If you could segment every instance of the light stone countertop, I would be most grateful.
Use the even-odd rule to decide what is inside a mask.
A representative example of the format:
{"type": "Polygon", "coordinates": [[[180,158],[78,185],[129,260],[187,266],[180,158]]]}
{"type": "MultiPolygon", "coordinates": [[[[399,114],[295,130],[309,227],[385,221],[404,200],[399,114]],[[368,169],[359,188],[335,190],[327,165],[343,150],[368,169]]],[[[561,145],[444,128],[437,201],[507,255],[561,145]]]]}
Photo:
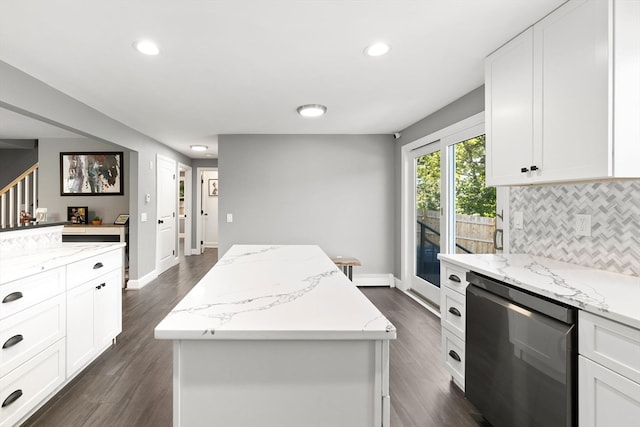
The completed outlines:
{"type": "Polygon", "coordinates": [[[619,274],[595,269],[541,257],[519,254],[439,254],[439,259],[507,283],[514,286],[567,304],[609,319],[640,329],[640,277],[619,274]]]}
{"type": "Polygon", "coordinates": [[[112,243],[84,242],[82,243],[63,243],[56,247],[48,247],[41,249],[33,249],[26,252],[22,251],[8,252],[0,252],[0,285],[38,273],[42,272],[96,255],[108,252],[117,248],[125,247],[125,243],[112,243]]]}
{"type": "Polygon", "coordinates": [[[234,245],[168,315],[154,330],[156,339],[191,340],[237,339],[242,340],[387,340],[396,338],[396,329],[338,268],[318,246],[302,245],[279,246],[257,245],[234,245]]]}

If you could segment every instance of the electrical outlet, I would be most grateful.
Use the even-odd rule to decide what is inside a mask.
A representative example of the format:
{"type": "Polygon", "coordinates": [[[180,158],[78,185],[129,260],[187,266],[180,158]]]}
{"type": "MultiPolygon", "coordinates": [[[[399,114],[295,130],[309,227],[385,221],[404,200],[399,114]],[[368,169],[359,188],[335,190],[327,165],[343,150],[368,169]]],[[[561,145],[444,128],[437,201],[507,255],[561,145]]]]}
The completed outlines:
{"type": "Polygon", "coordinates": [[[585,214],[577,214],[576,217],[575,232],[577,236],[591,236],[591,215],[585,214]]]}

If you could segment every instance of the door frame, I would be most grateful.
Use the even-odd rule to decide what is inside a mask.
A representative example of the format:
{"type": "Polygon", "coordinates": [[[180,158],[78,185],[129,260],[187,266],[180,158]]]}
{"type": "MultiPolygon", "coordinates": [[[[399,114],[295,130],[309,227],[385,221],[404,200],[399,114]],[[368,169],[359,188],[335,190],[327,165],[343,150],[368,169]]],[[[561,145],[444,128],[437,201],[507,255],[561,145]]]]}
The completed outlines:
{"type": "MultiPolygon", "coordinates": [[[[203,244],[199,243],[204,241],[202,226],[202,195],[204,183],[202,182],[202,173],[206,171],[218,171],[218,167],[198,167],[196,170],[197,179],[200,181],[197,186],[196,195],[196,210],[193,216],[196,220],[196,248],[192,250],[194,254],[198,255],[203,252],[203,244]]],[[[218,218],[215,220],[218,221],[218,218]]]]}
{"type": "MultiPolygon", "coordinates": [[[[184,241],[184,255],[188,256],[192,255],[192,215],[192,167],[182,163],[178,163],[178,172],[182,167],[185,171],[184,188],[185,225],[184,241]]],[[[179,197],[179,187],[178,189],[178,199],[179,197]]]]}
{"type": "MultiPolygon", "coordinates": [[[[485,113],[481,112],[409,143],[401,147],[401,215],[400,220],[401,231],[400,240],[401,276],[398,288],[407,292],[411,287],[413,272],[413,258],[415,258],[415,234],[414,230],[415,214],[415,189],[414,164],[415,152],[425,146],[439,142],[441,154],[441,177],[445,177],[450,172],[448,167],[449,153],[448,147],[453,143],[451,137],[466,130],[480,125],[484,126],[485,113]]],[[[448,212],[451,196],[448,189],[441,187],[441,206],[442,212],[448,212]]],[[[441,239],[441,253],[448,253],[450,244],[447,242],[448,238],[441,239]]],[[[441,229],[441,236],[448,236],[450,226],[446,220],[441,229]]]]}

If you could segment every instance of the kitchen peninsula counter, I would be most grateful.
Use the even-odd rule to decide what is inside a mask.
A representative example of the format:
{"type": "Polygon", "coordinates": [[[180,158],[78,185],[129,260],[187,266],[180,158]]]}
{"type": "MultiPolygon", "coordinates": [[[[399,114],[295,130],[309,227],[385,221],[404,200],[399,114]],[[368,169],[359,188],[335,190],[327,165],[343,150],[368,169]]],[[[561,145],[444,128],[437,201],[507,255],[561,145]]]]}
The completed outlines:
{"type": "Polygon", "coordinates": [[[389,425],[388,366],[388,341],[397,337],[395,328],[317,246],[284,246],[236,245],[231,248],[155,329],[155,338],[174,340],[174,426],[211,425],[214,419],[216,424],[230,426],[260,425],[265,426],[356,426],[389,425]]]}
{"type": "Polygon", "coordinates": [[[526,254],[438,254],[439,259],[476,272],[528,291],[581,309],[635,328],[640,330],[640,277],[619,274],[526,254]]]}

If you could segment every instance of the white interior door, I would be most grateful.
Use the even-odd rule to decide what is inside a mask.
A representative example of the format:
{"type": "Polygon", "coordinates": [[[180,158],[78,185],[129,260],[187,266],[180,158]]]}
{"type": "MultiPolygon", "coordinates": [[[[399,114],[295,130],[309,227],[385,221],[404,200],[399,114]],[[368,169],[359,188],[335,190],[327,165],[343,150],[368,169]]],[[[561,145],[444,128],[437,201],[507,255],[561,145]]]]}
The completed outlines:
{"type": "Polygon", "coordinates": [[[176,251],[177,223],[177,181],[176,176],[177,170],[175,161],[171,159],[158,155],[157,160],[157,228],[157,260],[156,269],[159,274],[177,263],[178,259],[176,251]]]}

